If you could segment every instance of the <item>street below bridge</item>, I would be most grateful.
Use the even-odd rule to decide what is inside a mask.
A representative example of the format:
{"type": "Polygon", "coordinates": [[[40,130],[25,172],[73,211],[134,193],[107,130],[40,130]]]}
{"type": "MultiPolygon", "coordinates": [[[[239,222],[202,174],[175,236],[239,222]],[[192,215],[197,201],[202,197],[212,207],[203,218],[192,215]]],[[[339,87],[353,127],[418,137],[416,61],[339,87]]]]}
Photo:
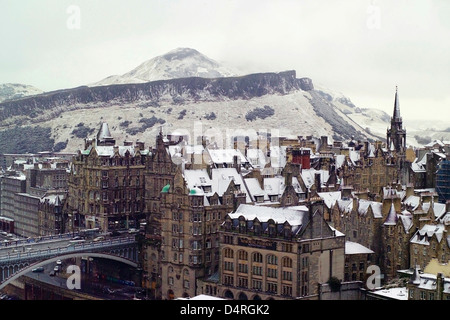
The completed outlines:
{"type": "MultiPolygon", "coordinates": [[[[125,279],[120,279],[123,281],[113,281],[114,277],[110,277],[109,279],[100,277],[97,271],[103,268],[102,265],[110,265],[115,263],[111,261],[102,261],[102,259],[90,259],[91,268],[81,273],[81,288],[76,290],[83,293],[91,295],[94,297],[105,300],[129,300],[144,299],[143,293],[144,289],[138,286],[139,283],[133,285],[133,281],[129,278],[125,279]]],[[[69,260],[63,260],[60,266],[60,271],[51,276],[53,270],[54,272],[55,263],[48,264],[39,272],[31,272],[27,273],[22,281],[27,282],[26,278],[30,278],[54,287],[55,293],[60,289],[68,289],[67,280],[71,274],[66,272],[67,268],[74,262],[69,260]]],[[[116,262],[114,269],[123,274],[128,267],[116,262]]]]}

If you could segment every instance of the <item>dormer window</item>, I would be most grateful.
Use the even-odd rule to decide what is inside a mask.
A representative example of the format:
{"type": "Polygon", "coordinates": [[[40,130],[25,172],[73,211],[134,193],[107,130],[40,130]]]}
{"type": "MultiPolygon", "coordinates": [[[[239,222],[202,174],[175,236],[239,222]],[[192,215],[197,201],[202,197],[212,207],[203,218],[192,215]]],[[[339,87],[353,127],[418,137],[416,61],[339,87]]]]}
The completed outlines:
{"type": "Polygon", "coordinates": [[[256,202],[260,203],[264,202],[264,196],[255,196],[256,202]]]}

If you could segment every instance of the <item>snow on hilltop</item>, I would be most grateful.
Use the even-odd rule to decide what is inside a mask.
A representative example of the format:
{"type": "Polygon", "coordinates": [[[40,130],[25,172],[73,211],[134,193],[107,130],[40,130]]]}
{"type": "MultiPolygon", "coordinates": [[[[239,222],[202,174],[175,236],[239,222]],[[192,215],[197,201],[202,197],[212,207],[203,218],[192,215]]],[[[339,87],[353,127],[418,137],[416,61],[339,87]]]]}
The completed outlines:
{"type": "Polygon", "coordinates": [[[141,83],[152,81],[191,77],[215,78],[235,76],[234,72],[223,66],[194,49],[188,48],[178,48],[163,55],[155,57],[142,63],[134,69],[122,75],[116,75],[110,76],[98,82],[92,84],[89,86],[98,86],[114,84],[141,83]]]}
{"type": "Polygon", "coordinates": [[[36,95],[42,93],[43,93],[43,91],[30,85],[19,84],[13,83],[6,83],[4,84],[0,84],[0,102],[7,100],[19,99],[20,98],[27,96],[36,95]]]}

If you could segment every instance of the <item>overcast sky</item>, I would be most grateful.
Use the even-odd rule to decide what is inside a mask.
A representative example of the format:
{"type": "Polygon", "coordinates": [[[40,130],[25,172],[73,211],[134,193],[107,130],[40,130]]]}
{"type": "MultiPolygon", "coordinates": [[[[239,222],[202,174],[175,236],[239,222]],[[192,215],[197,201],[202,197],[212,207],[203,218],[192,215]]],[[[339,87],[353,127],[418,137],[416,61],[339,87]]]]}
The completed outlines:
{"type": "Polygon", "coordinates": [[[259,0],[85,0],[0,0],[0,83],[20,83],[29,84],[46,91],[79,86],[98,81],[110,75],[125,73],[145,61],[179,47],[190,47],[221,63],[235,68],[243,73],[296,70],[298,77],[310,77],[316,83],[345,94],[360,108],[378,108],[392,114],[395,90],[398,85],[401,113],[404,119],[431,119],[450,120],[450,1],[446,0],[273,0],[269,1],[259,0]]]}

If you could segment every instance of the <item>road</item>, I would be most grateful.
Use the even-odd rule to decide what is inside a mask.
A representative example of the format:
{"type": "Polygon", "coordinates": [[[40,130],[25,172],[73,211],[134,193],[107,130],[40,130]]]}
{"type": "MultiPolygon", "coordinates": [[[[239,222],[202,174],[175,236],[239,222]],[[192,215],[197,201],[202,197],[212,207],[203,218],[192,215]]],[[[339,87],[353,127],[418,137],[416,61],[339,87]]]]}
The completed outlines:
{"type": "MultiPolygon", "coordinates": [[[[103,280],[99,280],[94,276],[89,276],[83,273],[81,275],[81,292],[87,293],[99,298],[107,300],[131,300],[135,299],[137,293],[141,292],[143,288],[140,288],[124,285],[103,280]]],[[[44,267],[44,271],[40,272],[30,272],[26,274],[26,276],[57,287],[67,289],[67,279],[69,274],[65,273],[68,266],[66,262],[62,260],[61,271],[54,276],[50,276],[51,272],[56,265],[56,263],[49,264],[44,267]]]]}

